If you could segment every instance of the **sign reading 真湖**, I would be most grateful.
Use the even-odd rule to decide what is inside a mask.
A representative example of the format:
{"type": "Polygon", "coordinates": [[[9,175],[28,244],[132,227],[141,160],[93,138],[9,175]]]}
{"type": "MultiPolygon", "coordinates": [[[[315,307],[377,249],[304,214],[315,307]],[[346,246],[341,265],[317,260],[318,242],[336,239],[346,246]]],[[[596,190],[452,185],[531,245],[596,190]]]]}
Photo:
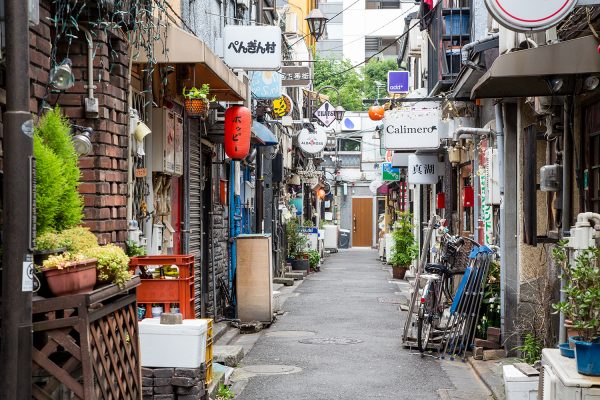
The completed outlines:
{"type": "Polygon", "coordinates": [[[387,112],[384,121],[383,137],[385,148],[391,150],[407,150],[430,149],[438,148],[440,141],[440,136],[438,128],[438,124],[440,119],[440,111],[437,109],[425,109],[423,110],[392,110],[387,112]]]}
{"type": "Polygon", "coordinates": [[[443,164],[439,163],[438,159],[436,155],[424,155],[410,154],[408,158],[408,182],[411,184],[434,184],[438,182],[438,176],[443,175],[442,168],[443,164]]]}
{"type": "Polygon", "coordinates": [[[274,26],[255,26],[233,25],[226,25],[224,29],[224,58],[227,65],[233,69],[237,68],[247,70],[259,70],[264,71],[275,70],[279,70],[281,65],[281,28],[274,26]]]}
{"type": "Polygon", "coordinates": [[[494,18],[501,24],[510,29],[521,31],[534,31],[545,30],[557,24],[565,18],[573,9],[577,4],[579,0],[485,0],[487,7],[494,18]]]}

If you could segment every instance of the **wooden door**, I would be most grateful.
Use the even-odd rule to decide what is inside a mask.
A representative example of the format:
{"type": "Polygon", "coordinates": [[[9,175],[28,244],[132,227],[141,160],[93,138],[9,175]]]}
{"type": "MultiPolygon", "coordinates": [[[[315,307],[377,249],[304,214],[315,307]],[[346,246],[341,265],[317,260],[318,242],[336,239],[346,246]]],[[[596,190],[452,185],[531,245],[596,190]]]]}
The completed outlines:
{"type": "Polygon", "coordinates": [[[353,218],[352,237],[352,247],[372,247],[373,212],[372,208],[373,204],[373,198],[353,198],[352,203],[352,214],[353,218]]]}

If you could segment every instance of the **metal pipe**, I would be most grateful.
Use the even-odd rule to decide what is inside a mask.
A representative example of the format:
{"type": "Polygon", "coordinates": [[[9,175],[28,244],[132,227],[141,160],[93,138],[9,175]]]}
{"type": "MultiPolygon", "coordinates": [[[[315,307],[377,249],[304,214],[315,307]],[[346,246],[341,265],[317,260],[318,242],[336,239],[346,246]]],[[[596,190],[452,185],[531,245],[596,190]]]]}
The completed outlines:
{"type": "Polygon", "coordinates": [[[213,300],[213,319],[217,320],[217,308],[216,285],[215,259],[214,255],[215,251],[214,234],[214,217],[217,213],[213,211],[209,211],[210,223],[209,223],[211,246],[210,245],[211,258],[212,278],[213,300]]]}
{"type": "Polygon", "coordinates": [[[474,201],[474,220],[473,224],[474,230],[474,238],[477,243],[481,243],[480,239],[479,230],[480,204],[481,197],[479,193],[480,191],[480,182],[478,173],[479,171],[479,157],[478,146],[479,142],[478,138],[474,138],[474,155],[473,180],[474,180],[473,184],[475,196],[474,201]]]}
{"type": "MultiPolygon", "coordinates": [[[[570,228],[572,216],[571,213],[571,179],[572,173],[571,169],[572,163],[572,151],[570,139],[570,114],[571,98],[565,95],[563,109],[563,147],[562,151],[563,157],[562,196],[562,232],[561,237],[565,237],[570,235],[570,228]]],[[[561,312],[559,315],[559,343],[566,342],[565,314],[561,312]]],[[[566,283],[564,278],[561,278],[560,285],[560,301],[565,301],[565,296],[563,289],[566,283]]]]}
{"type": "Polygon", "coordinates": [[[480,66],[469,60],[470,51],[479,45],[495,40],[499,38],[499,34],[494,34],[483,39],[477,40],[472,42],[465,45],[461,48],[461,60],[462,64],[470,68],[478,70],[484,70],[480,66]]]}
{"type": "Polygon", "coordinates": [[[6,105],[3,146],[4,154],[4,206],[3,243],[4,253],[2,273],[1,331],[0,371],[0,398],[19,400],[32,398],[32,290],[27,286],[33,282],[25,277],[32,276],[32,239],[35,229],[33,215],[35,201],[32,188],[33,172],[32,168],[33,158],[32,127],[26,125],[33,123],[29,107],[30,95],[29,84],[29,17],[28,2],[20,0],[6,0],[5,4],[6,64],[6,73],[9,78],[6,83],[6,105]]]}
{"type": "Polygon", "coordinates": [[[484,128],[462,127],[458,127],[454,132],[453,139],[455,140],[471,138],[471,137],[476,135],[479,136],[487,136],[495,134],[496,132],[490,128],[484,128]]]}
{"type": "MultiPolygon", "coordinates": [[[[500,221],[504,221],[505,208],[504,201],[504,130],[503,111],[501,102],[495,105],[495,119],[496,137],[498,153],[499,173],[500,207],[500,221]]],[[[505,301],[507,283],[506,276],[507,271],[506,260],[504,254],[506,242],[506,228],[501,224],[499,225],[500,247],[501,254],[500,257],[500,277],[501,281],[500,286],[501,296],[500,294],[501,310],[501,329],[502,337],[507,338],[505,330],[506,300],[505,301]]]]}
{"type": "Polygon", "coordinates": [[[89,30],[83,25],[79,25],[79,29],[83,31],[86,38],[88,54],[87,55],[87,67],[88,75],[87,80],[88,82],[87,86],[88,94],[88,98],[93,99],[94,97],[94,89],[97,87],[94,85],[93,72],[93,66],[94,50],[93,39],[91,34],[89,30]]]}
{"type": "MultiPolygon", "coordinates": [[[[190,250],[190,148],[190,119],[184,114],[184,121],[185,133],[183,136],[183,164],[182,205],[183,216],[181,236],[182,234],[182,254],[189,254],[190,250]]],[[[202,167],[199,172],[202,173],[202,167]]]]}

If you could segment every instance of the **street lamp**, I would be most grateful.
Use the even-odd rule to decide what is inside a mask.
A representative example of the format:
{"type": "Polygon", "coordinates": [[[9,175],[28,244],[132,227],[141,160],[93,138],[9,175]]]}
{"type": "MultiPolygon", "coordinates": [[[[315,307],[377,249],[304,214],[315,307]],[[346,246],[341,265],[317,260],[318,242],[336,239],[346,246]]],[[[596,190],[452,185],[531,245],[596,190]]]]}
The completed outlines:
{"type": "Polygon", "coordinates": [[[313,8],[305,19],[308,23],[309,29],[310,34],[314,37],[315,41],[318,41],[323,34],[325,30],[325,26],[328,20],[322,12],[317,8],[313,8]]]}
{"type": "Polygon", "coordinates": [[[338,122],[340,122],[342,121],[344,117],[345,109],[340,105],[339,105],[335,108],[334,112],[335,118],[338,122]]]}

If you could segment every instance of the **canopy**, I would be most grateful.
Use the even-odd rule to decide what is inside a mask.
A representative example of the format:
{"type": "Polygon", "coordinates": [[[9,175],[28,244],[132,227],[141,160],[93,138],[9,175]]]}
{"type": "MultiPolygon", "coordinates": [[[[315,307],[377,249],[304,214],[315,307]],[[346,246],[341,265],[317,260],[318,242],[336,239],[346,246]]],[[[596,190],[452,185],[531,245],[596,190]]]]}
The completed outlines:
{"type": "Polygon", "coordinates": [[[269,128],[263,124],[256,121],[253,121],[251,130],[258,143],[257,144],[261,146],[270,146],[277,145],[279,141],[277,138],[269,128]]]}

